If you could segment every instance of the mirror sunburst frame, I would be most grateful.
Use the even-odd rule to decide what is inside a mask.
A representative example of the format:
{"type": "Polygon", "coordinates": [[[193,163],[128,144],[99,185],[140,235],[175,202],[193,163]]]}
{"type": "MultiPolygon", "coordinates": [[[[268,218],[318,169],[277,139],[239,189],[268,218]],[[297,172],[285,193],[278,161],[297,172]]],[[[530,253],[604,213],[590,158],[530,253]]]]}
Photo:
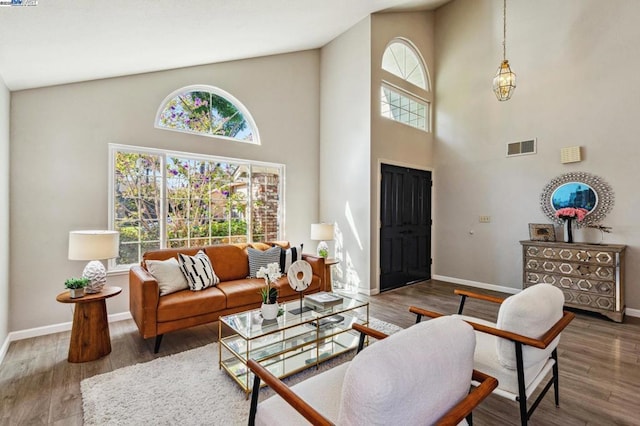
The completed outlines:
{"type": "Polygon", "coordinates": [[[563,220],[555,216],[556,208],[558,204],[558,189],[564,186],[566,188],[578,187],[578,185],[567,185],[570,184],[578,184],[588,187],[587,192],[590,190],[595,194],[595,203],[591,202],[588,206],[574,205],[565,200],[565,204],[557,207],[586,207],[589,212],[582,222],[576,222],[577,227],[581,227],[599,224],[611,210],[614,204],[614,193],[610,185],[601,178],[595,175],[584,172],[571,172],[559,176],[553,179],[544,187],[540,196],[540,201],[541,209],[551,221],[561,225],[564,223],[563,220]]]}

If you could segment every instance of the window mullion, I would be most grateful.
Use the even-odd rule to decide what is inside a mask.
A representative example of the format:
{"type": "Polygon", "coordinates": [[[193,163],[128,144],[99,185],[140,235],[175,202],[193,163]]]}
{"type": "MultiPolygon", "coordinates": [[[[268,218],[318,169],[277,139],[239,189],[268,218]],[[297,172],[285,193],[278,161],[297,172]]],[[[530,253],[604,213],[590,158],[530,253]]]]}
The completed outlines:
{"type": "Polygon", "coordinates": [[[167,248],[167,217],[168,207],[167,170],[166,163],[167,165],[166,154],[160,156],[161,177],[160,204],[160,210],[158,220],[160,228],[160,248],[167,248]]]}

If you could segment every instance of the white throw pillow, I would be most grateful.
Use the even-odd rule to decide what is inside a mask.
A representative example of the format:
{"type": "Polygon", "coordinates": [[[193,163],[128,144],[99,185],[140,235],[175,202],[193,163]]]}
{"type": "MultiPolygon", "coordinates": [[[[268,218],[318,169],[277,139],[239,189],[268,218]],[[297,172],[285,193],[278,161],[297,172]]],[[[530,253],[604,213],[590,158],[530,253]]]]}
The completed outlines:
{"type": "Polygon", "coordinates": [[[161,296],[190,288],[185,277],[181,270],[176,258],[171,258],[166,260],[148,260],[145,262],[148,272],[155,278],[158,283],[160,294],[161,296]]]}
{"type": "Polygon", "coordinates": [[[220,281],[214,271],[211,263],[207,255],[201,250],[194,256],[190,256],[179,253],[178,256],[178,262],[183,273],[186,278],[190,288],[193,291],[198,291],[214,285],[218,284],[220,281]]]}

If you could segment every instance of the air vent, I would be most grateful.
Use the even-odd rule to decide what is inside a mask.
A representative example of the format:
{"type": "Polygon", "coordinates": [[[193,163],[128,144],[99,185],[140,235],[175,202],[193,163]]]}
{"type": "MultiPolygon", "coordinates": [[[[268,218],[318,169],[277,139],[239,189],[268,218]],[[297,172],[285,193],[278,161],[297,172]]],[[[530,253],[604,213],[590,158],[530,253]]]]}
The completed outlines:
{"type": "Polygon", "coordinates": [[[517,142],[507,143],[507,157],[534,154],[536,153],[536,139],[529,140],[521,141],[517,142]]]}

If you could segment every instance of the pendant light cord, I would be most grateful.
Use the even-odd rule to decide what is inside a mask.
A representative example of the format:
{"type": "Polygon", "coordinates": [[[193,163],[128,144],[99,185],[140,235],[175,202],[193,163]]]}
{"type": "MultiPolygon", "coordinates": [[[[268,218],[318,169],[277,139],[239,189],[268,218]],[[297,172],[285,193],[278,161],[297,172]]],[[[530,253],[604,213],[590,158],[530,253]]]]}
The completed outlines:
{"type": "Polygon", "coordinates": [[[503,61],[506,60],[506,0],[504,0],[503,5],[503,61]]]}

